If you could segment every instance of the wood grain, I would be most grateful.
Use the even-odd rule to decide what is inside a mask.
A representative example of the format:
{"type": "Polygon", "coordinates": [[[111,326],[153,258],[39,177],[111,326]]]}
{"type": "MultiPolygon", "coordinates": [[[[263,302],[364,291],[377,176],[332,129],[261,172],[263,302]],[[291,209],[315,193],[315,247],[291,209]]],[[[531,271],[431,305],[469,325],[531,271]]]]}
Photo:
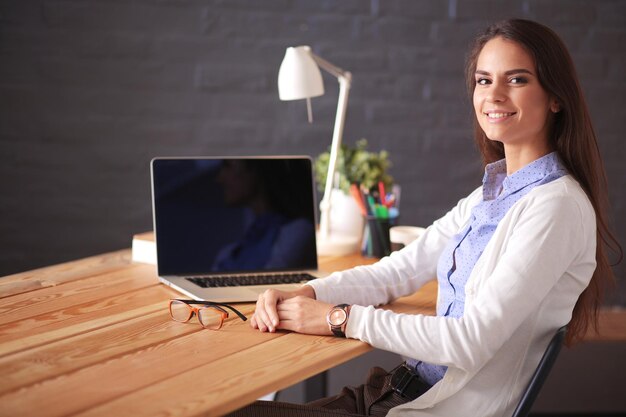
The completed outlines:
{"type": "MultiPolygon", "coordinates": [[[[100,340],[109,345],[126,344],[125,348],[110,347],[103,355],[108,358],[112,353],[125,352],[108,360],[104,358],[93,365],[71,372],[53,372],[49,379],[0,396],[0,411],[2,415],[41,416],[41,410],[45,410],[45,416],[61,416],[75,413],[115,399],[126,394],[135,392],[176,376],[193,370],[248,348],[285,335],[260,333],[238,319],[229,319],[219,331],[206,330],[193,323],[185,324],[172,322],[167,314],[160,312],[145,319],[153,326],[144,326],[143,341],[161,340],[139,350],[122,325],[117,330],[103,331],[105,337],[100,340]],[[32,407],[35,401],[38,407],[32,407]]],[[[99,355],[96,339],[88,338],[92,348],[86,356],[99,355]]],[[[142,327],[139,321],[127,325],[126,330],[134,328],[133,332],[141,332],[142,327]]],[[[199,396],[201,392],[193,385],[185,388],[199,396]]],[[[211,374],[204,374],[203,379],[215,381],[211,374]]],[[[129,415],[131,411],[127,410],[118,415],[129,415]]]]}
{"type": "Polygon", "coordinates": [[[7,323],[52,312],[63,308],[69,305],[74,305],[97,300],[110,296],[154,285],[158,282],[153,266],[136,264],[128,265],[122,269],[117,270],[66,283],[59,285],[0,299],[0,324],[7,323]]]}
{"type": "MultiPolygon", "coordinates": [[[[134,350],[139,350],[202,329],[194,320],[187,325],[172,321],[167,310],[168,298],[155,297],[152,302],[144,307],[145,312],[125,321],[112,322],[105,326],[94,326],[89,332],[77,333],[60,338],[56,341],[9,356],[0,357],[0,366],[5,376],[0,382],[0,394],[7,392],[43,379],[52,374],[62,374],[94,364],[134,350]]],[[[251,316],[255,307],[250,304],[237,308],[246,315],[251,316]]],[[[227,322],[228,326],[233,321],[241,321],[233,315],[227,322]]]]}
{"type": "Polygon", "coordinates": [[[152,416],[158,414],[173,416],[191,416],[201,414],[208,416],[218,416],[234,410],[268,392],[286,387],[370,350],[369,345],[355,340],[344,340],[326,336],[307,336],[293,333],[285,335],[209,363],[88,410],[77,415],[84,416],[103,416],[118,415],[129,412],[136,416],[152,416]],[[144,404],[140,409],[135,404],[144,404]],[[273,356],[267,352],[278,352],[273,356]]]}
{"type": "Polygon", "coordinates": [[[47,287],[51,287],[76,280],[80,280],[90,276],[96,275],[124,268],[130,263],[131,253],[129,249],[122,250],[42,268],[3,277],[0,281],[0,298],[2,298],[47,287]]]}
{"type": "Polygon", "coordinates": [[[160,301],[164,302],[178,294],[168,287],[160,285],[155,285],[150,287],[143,288],[117,295],[74,305],[69,305],[62,309],[17,321],[11,322],[0,326],[0,344],[21,339],[25,339],[35,335],[40,341],[53,342],[56,338],[44,335],[47,333],[52,334],[56,331],[61,330],[60,337],[68,337],[81,332],[81,328],[97,328],[96,322],[102,323],[103,318],[107,319],[103,324],[112,324],[124,319],[131,318],[153,310],[144,308],[160,301]]]}

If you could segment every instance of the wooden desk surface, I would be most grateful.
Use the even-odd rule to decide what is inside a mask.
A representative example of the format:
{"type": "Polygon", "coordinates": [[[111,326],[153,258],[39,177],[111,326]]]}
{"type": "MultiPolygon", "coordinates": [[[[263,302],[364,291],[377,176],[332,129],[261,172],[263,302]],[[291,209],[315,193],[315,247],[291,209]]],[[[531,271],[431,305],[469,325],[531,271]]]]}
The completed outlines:
{"type": "MultiPolygon", "coordinates": [[[[164,415],[181,416],[204,415],[217,416],[236,409],[270,392],[284,388],[371,350],[368,345],[359,341],[281,332],[274,334],[260,333],[234,316],[229,318],[220,331],[203,330],[197,323],[182,324],[171,321],[167,309],[168,300],[180,295],[157,281],[155,266],[132,263],[129,249],[1,278],[0,284],[0,416],[107,416],[124,415],[145,416],[164,415]]],[[[434,313],[436,286],[430,285],[411,297],[399,300],[389,307],[399,312],[418,312],[429,314],[434,313]]],[[[374,261],[355,256],[320,258],[320,267],[328,272],[374,261]]],[[[238,309],[250,318],[254,304],[237,304],[238,309]]]]}

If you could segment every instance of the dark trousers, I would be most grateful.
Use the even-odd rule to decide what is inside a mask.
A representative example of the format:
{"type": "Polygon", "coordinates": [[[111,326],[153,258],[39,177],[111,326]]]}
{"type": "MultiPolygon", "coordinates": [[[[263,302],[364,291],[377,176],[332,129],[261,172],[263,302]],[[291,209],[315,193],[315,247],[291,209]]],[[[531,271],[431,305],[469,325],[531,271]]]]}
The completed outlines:
{"type": "Polygon", "coordinates": [[[344,387],[339,395],[320,399],[303,405],[268,401],[258,401],[232,413],[231,417],[307,417],[358,416],[385,416],[390,409],[409,401],[393,391],[390,385],[391,374],[383,369],[376,367],[370,370],[365,384],[357,387],[344,387]]]}

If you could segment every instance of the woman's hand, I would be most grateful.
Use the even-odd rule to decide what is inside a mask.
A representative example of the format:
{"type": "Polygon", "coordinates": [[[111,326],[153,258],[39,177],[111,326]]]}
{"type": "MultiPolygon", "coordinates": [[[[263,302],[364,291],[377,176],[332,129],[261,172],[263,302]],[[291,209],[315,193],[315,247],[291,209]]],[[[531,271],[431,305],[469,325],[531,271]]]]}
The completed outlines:
{"type": "Polygon", "coordinates": [[[278,304],[277,309],[280,320],[276,328],[293,331],[300,333],[320,335],[333,335],[327,322],[326,318],[333,305],[319,301],[303,296],[297,296],[284,300],[278,304]]]}
{"type": "Polygon", "coordinates": [[[315,300],[315,291],[311,286],[305,285],[298,290],[291,292],[281,291],[273,289],[267,290],[260,295],[256,303],[256,309],[254,314],[250,321],[252,327],[263,332],[274,332],[279,324],[280,320],[277,305],[284,301],[298,296],[315,300]]]}

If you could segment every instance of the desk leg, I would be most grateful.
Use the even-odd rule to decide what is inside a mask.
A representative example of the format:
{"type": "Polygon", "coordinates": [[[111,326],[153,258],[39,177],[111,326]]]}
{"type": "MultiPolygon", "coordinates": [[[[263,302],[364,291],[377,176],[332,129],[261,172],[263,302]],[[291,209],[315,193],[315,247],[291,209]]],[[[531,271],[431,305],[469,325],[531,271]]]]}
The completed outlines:
{"type": "Polygon", "coordinates": [[[305,402],[313,401],[327,396],[327,370],[319,374],[312,377],[304,381],[304,386],[305,390],[304,395],[305,402]]]}

